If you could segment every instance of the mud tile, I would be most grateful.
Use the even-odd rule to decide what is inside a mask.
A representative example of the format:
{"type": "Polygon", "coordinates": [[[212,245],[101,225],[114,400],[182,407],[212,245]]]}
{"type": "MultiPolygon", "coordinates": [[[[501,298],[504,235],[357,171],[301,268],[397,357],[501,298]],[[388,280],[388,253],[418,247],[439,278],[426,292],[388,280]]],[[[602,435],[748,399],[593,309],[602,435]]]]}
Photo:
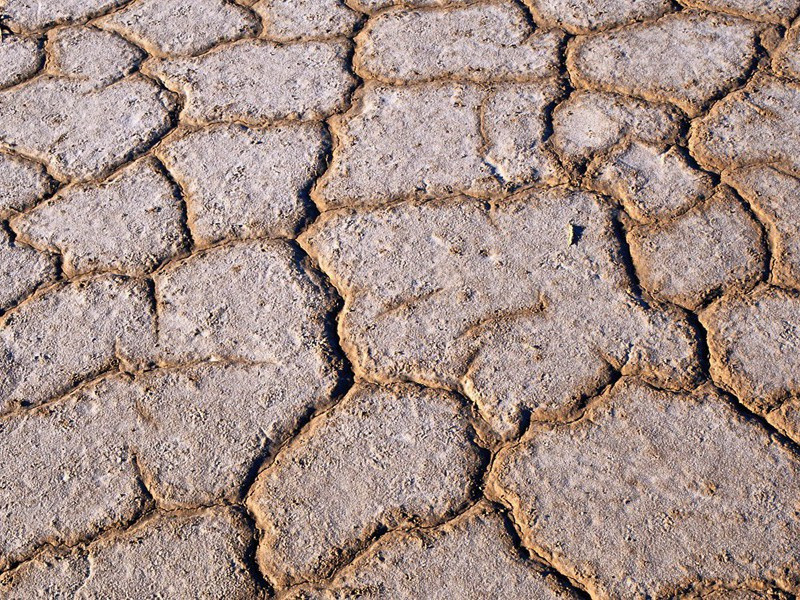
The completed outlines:
{"type": "Polygon", "coordinates": [[[660,225],[645,225],[634,227],[628,236],[633,261],[642,286],[657,298],[694,310],[709,298],[733,289],[750,289],[761,278],[765,264],[761,230],[739,201],[727,193],[719,192],[712,198],[671,221],[660,225]]]}
{"type": "Polygon", "coordinates": [[[315,124],[288,124],[262,129],[255,129],[239,125],[219,126],[187,133],[169,141],[160,149],[159,154],[171,172],[181,183],[186,194],[189,222],[195,241],[200,244],[208,244],[224,239],[262,237],[291,237],[307,219],[312,205],[307,195],[313,181],[324,169],[325,152],[328,142],[323,126],[315,124]]]}
{"type": "Polygon", "coordinates": [[[89,179],[106,175],[163,135],[171,127],[171,112],[174,108],[174,98],[151,81],[139,76],[130,77],[98,90],[92,81],[81,81],[69,78],[48,76],[39,78],[0,93],[0,142],[48,163],[56,177],[67,179],[89,179]]]}
{"type": "Polygon", "coordinates": [[[62,266],[68,277],[91,272],[112,271],[135,275],[147,273],[184,250],[188,242],[184,230],[181,202],[176,196],[172,183],[152,159],[145,158],[126,167],[116,175],[100,184],[86,184],[65,188],[51,199],[21,216],[12,219],[12,225],[21,240],[35,247],[59,252],[63,259],[62,266]]]}
{"type": "Polygon", "coordinates": [[[179,90],[186,98],[186,105],[181,115],[185,123],[206,123],[220,121],[240,121],[244,123],[258,125],[270,120],[293,119],[322,119],[344,108],[350,91],[354,86],[354,80],[348,69],[348,45],[343,42],[305,42],[282,45],[262,40],[245,40],[213,50],[199,57],[149,61],[143,69],[161,79],[172,89],[179,90]]]}
{"type": "Polygon", "coordinates": [[[552,80],[539,83],[506,85],[498,87],[486,99],[482,113],[482,128],[488,145],[485,159],[502,181],[517,186],[535,182],[553,184],[564,182],[563,171],[554,153],[546,142],[548,135],[549,109],[562,93],[560,86],[552,80]]]}
{"type": "Polygon", "coordinates": [[[392,532],[383,537],[335,578],[330,587],[333,597],[389,598],[410,600],[423,597],[431,600],[457,598],[465,600],[534,598],[545,600],[576,598],[551,578],[543,575],[540,568],[520,558],[512,543],[503,519],[489,508],[488,504],[482,502],[449,523],[432,529],[422,529],[409,532],[392,532]]]}
{"type": "Polygon", "coordinates": [[[638,21],[652,20],[673,10],[673,5],[667,0],[592,0],[588,1],[570,0],[523,0],[532,12],[537,23],[550,27],[557,27],[575,34],[610,28],[638,21]]]}
{"type": "Polygon", "coordinates": [[[192,55],[201,53],[220,43],[231,41],[256,34],[259,28],[258,20],[250,11],[232,2],[221,0],[139,0],[122,9],[96,22],[102,27],[117,32],[145,48],[149,53],[160,56],[171,55],[192,55]]]}
{"type": "Polygon", "coordinates": [[[760,411],[775,408],[784,398],[796,394],[800,383],[800,298],[792,292],[764,287],[746,297],[738,295],[721,299],[700,315],[700,320],[707,330],[711,362],[711,374],[715,381],[728,389],[749,406],[760,411]]]}
{"type": "Polygon", "coordinates": [[[89,573],[90,567],[87,555],[78,550],[67,553],[46,549],[33,559],[24,563],[0,576],[0,594],[10,600],[66,600],[74,598],[89,573]]]}
{"type": "Polygon", "coordinates": [[[275,41],[291,41],[301,39],[323,39],[341,36],[351,36],[355,27],[359,20],[359,15],[347,7],[342,0],[261,0],[252,7],[262,18],[264,25],[262,35],[275,41]]]}
{"type": "Polygon", "coordinates": [[[70,27],[57,30],[49,36],[52,68],[61,75],[94,81],[99,88],[114,82],[133,72],[145,56],[144,52],[132,44],[115,34],[88,27],[70,27]]]}
{"type": "Polygon", "coordinates": [[[580,163],[592,159],[597,154],[603,153],[625,139],[637,140],[649,144],[675,143],[680,135],[681,120],[676,110],[664,104],[648,103],[636,99],[613,94],[598,92],[575,91],[568,99],[558,105],[553,112],[553,146],[569,161],[580,163]]]}
{"type": "Polygon", "coordinates": [[[800,23],[798,25],[789,29],[786,33],[783,41],[773,55],[772,65],[775,72],[779,75],[800,79],[800,23]]]}
{"type": "Polygon", "coordinates": [[[377,11],[395,6],[399,6],[411,8],[438,7],[457,7],[466,6],[483,0],[349,0],[349,5],[355,9],[361,11],[368,13],[373,13],[377,11]]]}
{"type": "Polygon", "coordinates": [[[131,0],[6,0],[1,9],[7,25],[16,30],[41,30],[59,24],[66,24],[82,21],[100,15],[125,4],[131,0]]]}
{"type": "Polygon", "coordinates": [[[297,427],[304,416],[329,405],[337,377],[332,365],[322,363],[314,353],[307,353],[288,364],[229,364],[213,362],[189,367],[161,369],[145,373],[132,380],[122,377],[105,380],[90,392],[113,405],[124,405],[134,417],[131,423],[131,441],[148,488],[162,507],[198,506],[238,500],[250,474],[263,458],[277,449],[297,427]]]}
{"type": "Polygon", "coordinates": [[[477,483],[481,460],[477,447],[472,444],[469,425],[456,400],[449,394],[409,385],[397,385],[385,388],[363,385],[356,388],[333,410],[317,420],[259,476],[248,498],[248,505],[263,533],[258,554],[261,569],[279,585],[300,580],[319,580],[329,575],[337,563],[352,557],[380,527],[392,528],[412,522],[430,526],[445,519],[469,500],[471,488],[477,483]]]}
{"type": "Polygon", "coordinates": [[[21,157],[0,153],[0,217],[6,218],[13,211],[19,211],[27,209],[54,189],[54,183],[47,174],[43,166],[33,161],[21,157]]]}
{"type": "Polygon", "coordinates": [[[633,140],[618,147],[605,157],[598,157],[589,165],[587,176],[593,189],[619,200],[629,215],[638,221],[647,223],[676,216],[711,195],[714,184],[710,176],[692,167],[681,152],[675,146],[670,149],[633,140]]]}
{"type": "Polygon", "coordinates": [[[217,247],[196,254],[159,272],[155,277],[155,294],[159,310],[159,339],[163,356],[171,362],[217,358],[237,359],[290,365],[311,353],[323,364],[329,348],[325,331],[328,312],[333,308],[334,300],[328,288],[308,266],[293,246],[283,242],[253,241],[217,247]]]}
{"type": "Polygon", "coordinates": [[[765,415],[767,420],[779,430],[799,444],[800,444],[800,399],[796,398],[789,398],[782,403],[779,407],[771,411],[765,415]]]}
{"type": "Polygon", "coordinates": [[[693,124],[690,140],[690,147],[699,162],[719,172],[753,163],[767,163],[772,162],[784,165],[791,173],[800,174],[800,85],[763,74],[757,74],[745,88],[731,94],[713,107],[707,116],[693,124]]]}
{"type": "Polygon", "coordinates": [[[800,180],[769,166],[763,165],[754,165],[724,175],[724,181],[735,188],[747,201],[759,219],[767,227],[772,258],[770,281],[782,286],[800,289],[800,215],[800,180]]]}
{"type": "Polygon", "coordinates": [[[12,241],[5,231],[0,230],[0,310],[4,310],[28,296],[44,283],[55,279],[56,269],[54,259],[31,248],[12,241]]]}
{"type": "Polygon", "coordinates": [[[592,194],[554,190],[532,191],[492,204],[462,198],[421,204],[405,203],[385,208],[325,213],[300,239],[346,299],[338,328],[344,349],[357,371],[371,378],[410,380],[452,388],[463,387],[498,433],[505,436],[518,432],[527,410],[538,416],[565,415],[581,396],[593,394],[607,383],[614,368],[643,373],[652,381],[672,387],[690,383],[697,374],[694,334],[682,317],[655,307],[647,308],[633,298],[609,214],[592,194]]]}
{"type": "Polygon", "coordinates": [[[459,192],[482,195],[499,187],[490,167],[481,157],[483,141],[480,128],[479,109],[486,93],[475,85],[448,83],[405,88],[368,84],[352,109],[342,117],[334,119],[334,132],[337,140],[331,165],[312,192],[315,201],[325,208],[354,204],[373,204],[411,196],[428,197],[454,194],[459,192]]]}
{"type": "Polygon", "coordinates": [[[650,100],[672,102],[694,117],[712,100],[733,87],[749,70],[755,58],[757,27],[753,23],[732,17],[702,13],[684,12],[673,15],[667,15],[655,22],[631,25],[614,31],[579,38],[568,48],[567,65],[574,80],[583,86],[630,94],[650,100]]]}
{"type": "Polygon", "coordinates": [[[712,390],[691,395],[659,391],[635,382],[625,381],[589,408],[586,417],[570,425],[535,425],[523,443],[501,452],[490,478],[489,494],[512,506],[525,545],[534,549],[564,574],[582,583],[594,597],[634,598],[667,597],[691,581],[714,581],[733,587],[755,581],[776,582],[785,589],[798,590],[798,562],[800,555],[795,541],[800,531],[797,510],[796,482],[800,476],[800,463],[795,455],[773,439],[758,424],[743,418],[712,390]]]}
{"type": "Polygon", "coordinates": [[[19,405],[35,405],[63,394],[75,385],[112,367],[141,366],[152,354],[155,341],[151,306],[146,283],[117,276],[101,276],[60,285],[37,294],[6,315],[0,323],[0,411],[19,405]]]}
{"type": "Polygon", "coordinates": [[[452,78],[479,81],[525,80],[556,76],[559,70],[561,34],[554,32],[533,32],[522,9],[511,2],[492,2],[442,10],[409,11],[405,10],[385,12],[370,20],[358,39],[355,61],[357,71],[364,77],[394,83],[425,81],[441,78],[452,78]]]}
{"type": "Polygon", "coordinates": [[[0,510],[4,516],[0,529],[0,566],[25,558],[45,543],[73,545],[108,528],[125,525],[132,521],[146,505],[147,499],[137,477],[132,455],[126,445],[129,420],[123,410],[114,410],[99,399],[79,401],[73,398],[51,409],[4,417],[0,421],[0,450],[3,456],[3,468],[0,472],[0,510]]]}
{"type": "Polygon", "coordinates": [[[791,20],[795,18],[800,10],[800,1],[796,0],[685,0],[687,6],[728,13],[741,16],[758,21],[788,25],[791,20]]]}
{"type": "Polygon", "coordinates": [[[45,56],[39,40],[30,37],[14,36],[4,36],[0,41],[0,89],[11,86],[34,76],[44,63],[45,56]]]}
{"type": "Polygon", "coordinates": [[[247,600],[261,597],[245,561],[253,535],[245,519],[235,509],[219,508],[192,514],[179,513],[160,515],[147,520],[130,530],[99,541],[90,547],[89,552],[92,568],[79,594],[78,598],[136,598],[145,590],[155,598],[182,598],[247,600]]]}

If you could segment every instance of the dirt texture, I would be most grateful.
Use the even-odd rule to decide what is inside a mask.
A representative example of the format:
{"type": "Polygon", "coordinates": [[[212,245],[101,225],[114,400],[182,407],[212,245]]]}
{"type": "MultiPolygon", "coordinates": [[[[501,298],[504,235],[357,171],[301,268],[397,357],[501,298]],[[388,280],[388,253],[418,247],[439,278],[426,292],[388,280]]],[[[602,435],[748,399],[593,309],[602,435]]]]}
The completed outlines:
{"type": "Polygon", "coordinates": [[[0,0],[0,599],[546,600],[795,600],[800,594],[800,0],[0,0]]]}

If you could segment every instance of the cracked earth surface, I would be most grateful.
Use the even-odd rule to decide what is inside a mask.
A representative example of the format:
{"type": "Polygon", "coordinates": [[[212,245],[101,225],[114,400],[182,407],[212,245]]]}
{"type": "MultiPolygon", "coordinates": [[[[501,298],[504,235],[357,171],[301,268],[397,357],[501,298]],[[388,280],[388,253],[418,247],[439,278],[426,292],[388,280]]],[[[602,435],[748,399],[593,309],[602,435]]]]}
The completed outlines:
{"type": "Polygon", "coordinates": [[[28,598],[541,599],[626,599],[791,600],[800,593],[800,18],[800,0],[0,0],[0,598],[28,598]]]}

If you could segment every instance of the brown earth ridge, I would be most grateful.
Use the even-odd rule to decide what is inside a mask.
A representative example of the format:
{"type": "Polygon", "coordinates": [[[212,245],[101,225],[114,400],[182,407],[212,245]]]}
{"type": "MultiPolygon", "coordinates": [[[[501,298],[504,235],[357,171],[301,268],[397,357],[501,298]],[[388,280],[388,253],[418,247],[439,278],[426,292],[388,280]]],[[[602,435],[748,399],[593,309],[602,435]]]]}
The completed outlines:
{"type": "Polygon", "coordinates": [[[800,0],[0,0],[0,598],[167,599],[623,599],[792,600],[800,594],[800,0]]]}

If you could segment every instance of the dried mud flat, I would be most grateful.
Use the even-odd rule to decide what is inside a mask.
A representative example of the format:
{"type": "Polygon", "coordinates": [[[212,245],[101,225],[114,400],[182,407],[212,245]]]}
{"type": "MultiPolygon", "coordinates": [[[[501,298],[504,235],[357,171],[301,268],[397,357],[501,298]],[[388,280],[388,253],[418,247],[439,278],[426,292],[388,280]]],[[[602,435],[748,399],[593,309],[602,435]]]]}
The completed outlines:
{"type": "Polygon", "coordinates": [[[800,41],[799,0],[0,0],[0,598],[13,598],[549,599],[794,599],[800,592],[800,41]]]}

